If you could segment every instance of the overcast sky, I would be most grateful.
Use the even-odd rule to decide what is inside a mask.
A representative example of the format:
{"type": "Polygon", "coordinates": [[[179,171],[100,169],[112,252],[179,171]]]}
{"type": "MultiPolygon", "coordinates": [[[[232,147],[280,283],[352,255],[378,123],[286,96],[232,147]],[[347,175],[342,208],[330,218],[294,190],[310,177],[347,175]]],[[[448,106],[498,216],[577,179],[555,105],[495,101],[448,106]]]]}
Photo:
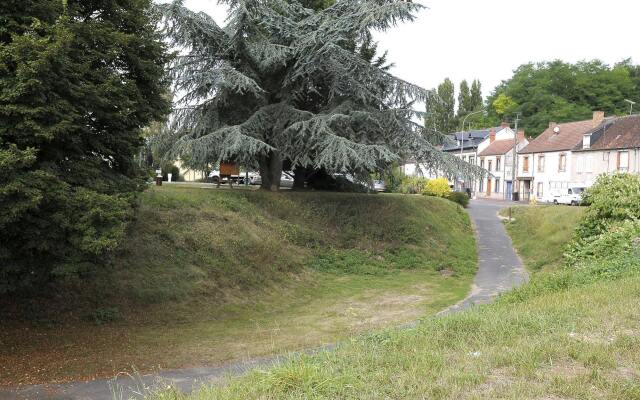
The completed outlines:
{"type": "MultiPolygon", "coordinates": [[[[457,85],[461,80],[478,78],[482,83],[484,96],[488,95],[497,84],[511,76],[513,70],[523,63],[559,59],[572,62],[597,58],[611,64],[626,58],[632,58],[636,64],[640,62],[640,32],[638,20],[640,13],[640,1],[634,0],[425,0],[416,1],[430,8],[420,12],[416,21],[377,35],[381,49],[389,50],[389,60],[396,64],[392,72],[399,77],[426,88],[432,88],[449,76],[457,85]]],[[[226,15],[226,9],[218,5],[216,0],[186,0],[186,5],[193,10],[207,12],[222,24],[226,15]]]]}

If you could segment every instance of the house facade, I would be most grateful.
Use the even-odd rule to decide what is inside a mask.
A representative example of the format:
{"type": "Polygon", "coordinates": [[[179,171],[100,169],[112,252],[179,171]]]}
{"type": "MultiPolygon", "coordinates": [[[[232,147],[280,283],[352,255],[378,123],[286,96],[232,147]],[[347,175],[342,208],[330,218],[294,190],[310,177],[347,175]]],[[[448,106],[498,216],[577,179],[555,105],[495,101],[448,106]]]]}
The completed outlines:
{"type": "MultiPolygon", "coordinates": [[[[443,151],[462,159],[464,161],[474,165],[481,165],[478,154],[491,144],[491,137],[495,140],[509,137],[513,138],[514,133],[509,127],[509,123],[504,123],[498,127],[462,132],[457,132],[449,136],[449,141],[443,147],[443,151]]],[[[481,181],[469,180],[464,177],[460,176],[453,183],[454,189],[460,191],[466,191],[468,188],[473,193],[477,193],[480,189],[481,181]]]]}
{"type": "MultiPolygon", "coordinates": [[[[489,138],[478,147],[477,165],[485,169],[489,172],[488,176],[477,181],[475,185],[475,189],[476,196],[481,198],[510,199],[513,188],[513,167],[514,147],[515,143],[513,130],[506,128],[497,133],[491,132],[489,138]]],[[[525,136],[524,131],[518,131],[517,146],[518,151],[525,147],[529,143],[525,136]]]]}
{"type": "Polygon", "coordinates": [[[577,186],[590,187],[594,182],[596,177],[601,174],[607,174],[619,172],[625,172],[640,174],[640,115],[629,115],[631,116],[618,117],[607,119],[599,126],[586,133],[580,143],[573,148],[571,182],[577,186]]]}
{"type": "Polygon", "coordinates": [[[591,120],[580,121],[558,124],[554,122],[550,123],[548,128],[539,136],[533,140],[519,152],[516,189],[519,193],[521,201],[528,201],[532,198],[542,201],[552,201],[553,197],[562,193],[571,186],[578,186],[573,180],[577,166],[573,156],[574,149],[582,143],[585,136],[597,129],[608,120],[604,117],[604,112],[595,111],[591,120]]]}

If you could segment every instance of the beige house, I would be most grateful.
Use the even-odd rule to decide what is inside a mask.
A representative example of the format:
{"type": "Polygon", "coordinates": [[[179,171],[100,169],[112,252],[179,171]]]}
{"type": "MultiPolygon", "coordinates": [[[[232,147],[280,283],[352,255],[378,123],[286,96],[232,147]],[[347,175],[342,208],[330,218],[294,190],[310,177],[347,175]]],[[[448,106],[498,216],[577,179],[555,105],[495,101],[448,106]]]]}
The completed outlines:
{"type": "Polygon", "coordinates": [[[572,122],[559,124],[551,122],[546,130],[520,152],[518,164],[518,182],[522,200],[528,201],[531,197],[544,202],[549,202],[572,187],[588,187],[593,184],[598,175],[619,172],[640,173],[640,116],[636,115],[620,117],[605,117],[604,112],[596,111],[590,120],[572,122]]]}
{"type": "Polygon", "coordinates": [[[519,152],[517,177],[518,181],[517,189],[520,194],[520,200],[527,201],[533,197],[541,201],[551,201],[556,196],[567,190],[572,184],[573,177],[575,173],[575,161],[573,155],[574,149],[583,142],[584,136],[601,126],[606,120],[603,112],[595,111],[591,120],[579,121],[559,124],[551,121],[548,128],[519,152]]]}
{"type": "Polygon", "coordinates": [[[192,182],[196,181],[203,180],[207,177],[205,171],[201,171],[190,169],[186,167],[182,164],[180,160],[176,160],[174,164],[178,168],[180,172],[180,176],[184,181],[188,182],[192,182]]]}
{"type": "Polygon", "coordinates": [[[627,172],[640,174],[640,115],[610,118],[606,120],[599,126],[584,134],[581,142],[573,148],[571,181],[572,185],[588,187],[592,185],[598,175],[619,172],[627,172]]]}

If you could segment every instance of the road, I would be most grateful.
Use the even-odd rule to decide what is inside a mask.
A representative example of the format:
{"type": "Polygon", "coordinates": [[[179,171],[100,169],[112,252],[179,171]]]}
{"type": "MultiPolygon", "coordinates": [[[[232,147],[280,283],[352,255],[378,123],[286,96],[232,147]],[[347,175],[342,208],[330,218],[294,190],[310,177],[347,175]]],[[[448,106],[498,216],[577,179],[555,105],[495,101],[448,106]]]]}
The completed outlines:
{"type": "MultiPolygon", "coordinates": [[[[105,400],[141,398],[151,390],[168,385],[172,385],[183,391],[189,391],[205,382],[214,383],[257,367],[268,368],[296,355],[296,354],[244,360],[225,365],[212,367],[191,368],[138,376],[122,375],[110,380],[101,380],[55,385],[36,385],[15,389],[0,389],[0,400],[38,399],[59,400],[105,400]]],[[[469,296],[457,304],[442,311],[439,315],[462,311],[475,305],[489,303],[499,294],[525,282],[528,276],[519,257],[513,249],[511,240],[498,216],[498,211],[509,204],[504,202],[481,200],[471,201],[468,211],[476,232],[478,251],[478,270],[469,296]]],[[[305,354],[321,351],[330,351],[337,345],[332,345],[309,350],[305,354]]],[[[401,326],[406,327],[415,326],[418,322],[401,326]]]]}

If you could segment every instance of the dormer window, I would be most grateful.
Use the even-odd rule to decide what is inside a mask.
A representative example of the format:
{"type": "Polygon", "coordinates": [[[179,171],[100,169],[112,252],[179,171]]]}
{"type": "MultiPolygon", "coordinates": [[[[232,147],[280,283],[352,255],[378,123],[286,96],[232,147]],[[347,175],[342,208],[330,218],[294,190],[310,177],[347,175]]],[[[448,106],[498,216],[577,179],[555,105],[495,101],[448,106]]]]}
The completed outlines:
{"type": "Polygon", "coordinates": [[[583,149],[588,149],[590,148],[591,140],[591,136],[590,134],[587,134],[583,135],[583,149]]]}

